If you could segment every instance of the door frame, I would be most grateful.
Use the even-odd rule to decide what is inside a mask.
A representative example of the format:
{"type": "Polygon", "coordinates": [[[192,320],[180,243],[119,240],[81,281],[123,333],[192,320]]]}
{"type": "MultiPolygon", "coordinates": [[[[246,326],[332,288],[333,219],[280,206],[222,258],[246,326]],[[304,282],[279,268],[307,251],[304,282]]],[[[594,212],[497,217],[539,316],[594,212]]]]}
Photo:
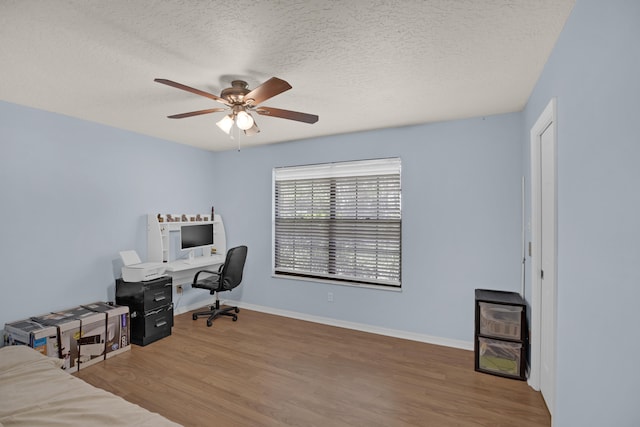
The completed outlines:
{"type": "MultiPolygon", "coordinates": [[[[531,160],[531,279],[532,286],[531,295],[531,332],[530,341],[531,359],[528,383],[534,390],[540,390],[541,378],[541,354],[542,344],[541,340],[542,310],[542,289],[540,272],[541,268],[541,246],[540,237],[542,229],[540,210],[541,206],[540,170],[541,166],[540,149],[541,137],[547,129],[553,124],[553,139],[554,167],[556,171],[554,184],[555,188],[554,213],[555,233],[553,247],[553,259],[555,275],[556,293],[551,313],[554,332],[551,343],[556,348],[557,324],[557,185],[557,101],[555,97],[549,102],[531,129],[530,136],[531,160]]],[[[552,399],[555,400],[556,391],[555,380],[556,376],[557,356],[555,349],[552,363],[553,369],[553,384],[552,399]]],[[[549,410],[553,415],[553,408],[556,402],[551,402],[549,410]]]]}

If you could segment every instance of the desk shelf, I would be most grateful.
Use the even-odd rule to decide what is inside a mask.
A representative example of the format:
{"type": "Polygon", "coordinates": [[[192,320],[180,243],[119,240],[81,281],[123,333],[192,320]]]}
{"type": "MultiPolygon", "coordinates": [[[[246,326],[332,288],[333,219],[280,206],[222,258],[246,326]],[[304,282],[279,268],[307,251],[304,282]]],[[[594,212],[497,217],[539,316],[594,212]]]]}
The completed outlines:
{"type": "MultiPolygon", "coordinates": [[[[214,244],[211,246],[216,249],[217,254],[226,254],[226,236],[221,216],[216,214],[212,220],[210,220],[211,214],[191,214],[185,215],[188,221],[167,221],[167,216],[155,214],[148,214],[147,221],[147,238],[148,262],[171,262],[172,249],[170,232],[179,232],[182,225],[210,224],[214,224],[214,244]],[[207,218],[207,221],[195,219],[199,217],[202,219],[207,218]]],[[[170,215],[175,218],[182,218],[182,215],[170,215]]]]}

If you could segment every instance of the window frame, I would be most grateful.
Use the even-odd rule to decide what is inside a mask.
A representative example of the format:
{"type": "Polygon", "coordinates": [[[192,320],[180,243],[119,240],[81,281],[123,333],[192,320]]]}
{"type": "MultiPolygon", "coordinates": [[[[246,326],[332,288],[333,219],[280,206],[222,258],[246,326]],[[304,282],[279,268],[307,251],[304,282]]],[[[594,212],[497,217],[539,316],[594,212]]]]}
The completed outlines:
{"type": "MultiPolygon", "coordinates": [[[[272,258],[271,263],[272,277],[343,285],[397,291],[402,291],[402,209],[401,158],[384,158],[382,159],[362,160],[295,166],[275,167],[272,171],[272,258]],[[397,198],[393,205],[397,212],[397,219],[377,219],[382,223],[393,224],[394,232],[392,243],[397,245],[396,253],[389,256],[398,260],[393,262],[395,277],[388,280],[380,279],[381,265],[376,260],[375,265],[376,278],[358,276],[342,277],[334,272],[327,271],[316,274],[312,272],[289,270],[276,267],[276,237],[277,196],[277,185],[279,181],[293,181],[330,179],[335,185],[335,179],[358,180],[354,177],[372,178],[376,176],[378,181],[383,180],[385,175],[392,175],[397,184],[392,188],[391,197],[397,198]]],[[[376,253],[380,250],[378,246],[381,240],[382,232],[378,232],[375,236],[376,253]]],[[[380,210],[384,200],[376,197],[375,202],[376,213],[380,210]]],[[[327,247],[326,258],[336,253],[327,247]]],[[[335,201],[330,203],[333,215],[336,205],[335,201]]],[[[363,219],[362,223],[371,223],[371,218],[363,219]]],[[[329,245],[336,244],[329,237],[329,245]]],[[[330,189],[329,197],[336,194],[330,189]]],[[[380,182],[375,190],[380,191],[380,182]]],[[[329,261],[327,261],[327,270],[330,270],[329,261]]],[[[330,234],[331,225],[327,230],[330,234]]],[[[358,253],[355,248],[354,254],[358,253]]]]}

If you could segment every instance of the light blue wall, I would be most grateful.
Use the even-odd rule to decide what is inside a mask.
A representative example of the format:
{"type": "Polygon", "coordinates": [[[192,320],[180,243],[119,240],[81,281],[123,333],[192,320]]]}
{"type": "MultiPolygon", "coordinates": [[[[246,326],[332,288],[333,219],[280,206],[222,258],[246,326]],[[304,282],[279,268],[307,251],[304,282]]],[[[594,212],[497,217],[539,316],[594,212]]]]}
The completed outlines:
{"type": "Polygon", "coordinates": [[[520,247],[522,152],[521,114],[511,114],[491,117],[342,135],[221,153],[216,156],[216,176],[221,185],[216,190],[216,207],[224,216],[230,246],[247,243],[249,250],[245,279],[233,297],[247,303],[454,340],[472,342],[474,326],[474,289],[481,287],[520,291],[520,247]],[[402,293],[317,283],[271,277],[272,209],[272,171],[273,167],[399,156],[402,160],[402,206],[403,212],[402,293]],[[327,302],[328,291],[334,294],[334,302],[327,302]]]}
{"type": "MultiPolygon", "coordinates": [[[[145,215],[150,212],[207,212],[212,203],[224,217],[229,247],[247,243],[250,249],[245,281],[232,297],[253,304],[471,343],[473,335],[473,289],[480,287],[519,290],[519,250],[521,151],[521,118],[517,114],[345,135],[220,153],[211,153],[67,117],[0,102],[0,126],[4,156],[0,159],[0,195],[3,206],[0,217],[4,226],[0,248],[3,270],[0,323],[96,300],[114,299],[114,279],[120,275],[119,250],[136,249],[144,260],[146,256],[145,215]],[[401,156],[403,163],[403,289],[401,293],[271,278],[271,170],[277,166],[384,157],[401,156]],[[327,303],[327,291],[334,292],[334,303],[327,303]]],[[[203,299],[202,293],[188,288],[176,301],[179,310],[203,299]]]]}
{"type": "MultiPolygon", "coordinates": [[[[640,350],[638,307],[640,299],[640,190],[640,142],[638,127],[640,112],[640,2],[633,0],[619,1],[578,0],[524,112],[524,136],[528,139],[528,132],[551,97],[557,97],[558,177],[558,264],[557,409],[554,419],[555,427],[640,426],[640,375],[638,361],[640,350]]],[[[528,149],[524,151],[526,169],[529,161],[528,149]]]]}
{"type": "Polygon", "coordinates": [[[212,203],[213,153],[51,113],[0,102],[0,259],[1,267],[0,324],[97,300],[114,300],[114,278],[120,276],[119,250],[135,249],[142,259],[146,259],[146,214],[156,212],[209,212],[212,203]]]}

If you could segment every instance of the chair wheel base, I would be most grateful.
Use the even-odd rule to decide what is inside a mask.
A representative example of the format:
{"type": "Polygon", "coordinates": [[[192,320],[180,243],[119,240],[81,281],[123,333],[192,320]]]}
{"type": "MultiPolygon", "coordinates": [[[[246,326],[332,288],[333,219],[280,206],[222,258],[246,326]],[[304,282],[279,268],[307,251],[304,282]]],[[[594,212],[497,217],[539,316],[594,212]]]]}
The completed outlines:
{"type": "Polygon", "coordinates": [[[201,312],[192,313],[192,319],[197,320],[201,316],[208,316],[206,323],[208,327],[211,327],[215,319],[222,316],[227,316],[231,317],[234,322],[238,320],[238,317],[236,313],[240,311],[238,307],[234,307],[220,308],[219,304],[210,310],[201,312]]]}

